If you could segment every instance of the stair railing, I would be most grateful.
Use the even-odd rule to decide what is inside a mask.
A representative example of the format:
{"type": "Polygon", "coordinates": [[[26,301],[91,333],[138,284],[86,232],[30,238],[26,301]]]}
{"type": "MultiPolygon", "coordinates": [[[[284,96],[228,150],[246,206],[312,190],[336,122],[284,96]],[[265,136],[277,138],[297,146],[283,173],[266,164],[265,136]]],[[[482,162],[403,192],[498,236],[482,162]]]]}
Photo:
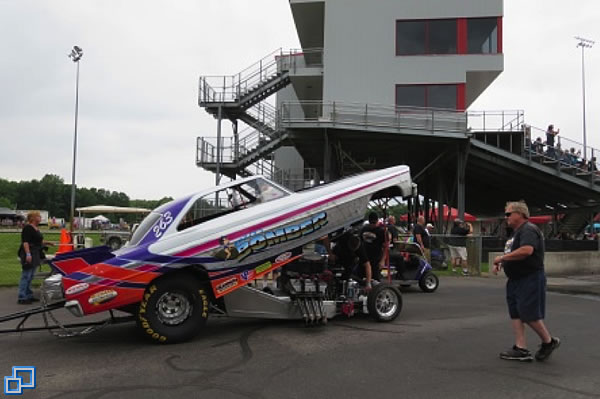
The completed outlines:
{"type": "Polygon", "coordinates": [[[232,102],[237,101],[241,98],[277,76],[287,71],[308,67],[323,66],[323,49],[293,50],[284,51],[280,48],[268,54],[252,65],[233,75],[204,76],[200,78],[199,91],[199,103],[222,102],[232,102]]]}

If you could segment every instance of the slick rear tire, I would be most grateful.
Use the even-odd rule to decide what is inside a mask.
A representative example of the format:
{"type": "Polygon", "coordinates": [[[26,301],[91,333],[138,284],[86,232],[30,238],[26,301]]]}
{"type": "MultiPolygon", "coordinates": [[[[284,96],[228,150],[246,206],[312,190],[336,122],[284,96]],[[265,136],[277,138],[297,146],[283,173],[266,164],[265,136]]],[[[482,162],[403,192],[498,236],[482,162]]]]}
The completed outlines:
{"type": "Polygon", "coordinates": [[[196,336],[202,329],[208,319],[209,300],[208,293],[204,285],[192,275],[181,273],[156,280],[149,284],[139,305],[136,317],[137,325],[143,335],[154,342],[164,344],[177,343],[189,340],[196,336]]]}
{"type": "Polygon", "coordinates": [[[419,281],[419,286],[422,291],[427,293],[431,293],[437,290],[439,283],[439,279],[435,274],[429,271],[424,274],[419,281]]]}
{"type": "Polygon", "coordinates": [[[377,321],[382,322],[392,321],[398,317],[402,309],[402,297],[399,289],[393,286],[384,284],[377,284],[369,293],[367,299],[367,306],[369,313],[369,315],[377,321]]]}

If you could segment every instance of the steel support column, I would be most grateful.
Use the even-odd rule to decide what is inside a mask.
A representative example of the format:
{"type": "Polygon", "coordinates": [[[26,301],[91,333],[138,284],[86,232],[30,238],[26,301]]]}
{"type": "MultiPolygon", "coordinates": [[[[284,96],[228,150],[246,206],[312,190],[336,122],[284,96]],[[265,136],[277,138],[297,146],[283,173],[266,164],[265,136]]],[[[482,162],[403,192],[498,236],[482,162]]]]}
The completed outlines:
{"type": "Polygon", "coordinates": [[[465,181],[466,159],[466,153],[465,149],[460,145],[457,151],[457,203],[458,217],[464,220],[465,206],[465,181]]]}
{"type": "Polygon", "coordinates": [[[331,173],[331,151],[328,133],[326,128],[324,131],[324,136],[323,169],[323,176],[325,183],[330,182],[332,178],[331,173]]]}
{"type": "Polygon", "coordinates": [[[217,148],[216,159],[216,183],[217,187],[220,183],[221,175],[221,158],[222,160],[221,154],[222,150],[221,143],[221,135],[222,113],[222,106],[219,105],[217,115],[217,148]]]}

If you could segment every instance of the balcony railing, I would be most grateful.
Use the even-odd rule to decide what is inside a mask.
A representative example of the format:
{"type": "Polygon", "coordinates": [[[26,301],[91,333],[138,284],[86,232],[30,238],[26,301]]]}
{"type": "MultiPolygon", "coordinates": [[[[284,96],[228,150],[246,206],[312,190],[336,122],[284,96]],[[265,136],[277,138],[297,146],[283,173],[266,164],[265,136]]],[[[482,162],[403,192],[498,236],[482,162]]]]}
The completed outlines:
{"type": "Polygon", "coordinates": [[[306,101],[308,102],[283,102],[280,111],[280,121],[282,128],[289,124],[308,123],[323,123],[361,126],[367,128],[382,128],[423,130],[432,133],[441,132],[466,134],[467,120],[465,112],[443,109],[411,107],[337,102],[306,101]]]}

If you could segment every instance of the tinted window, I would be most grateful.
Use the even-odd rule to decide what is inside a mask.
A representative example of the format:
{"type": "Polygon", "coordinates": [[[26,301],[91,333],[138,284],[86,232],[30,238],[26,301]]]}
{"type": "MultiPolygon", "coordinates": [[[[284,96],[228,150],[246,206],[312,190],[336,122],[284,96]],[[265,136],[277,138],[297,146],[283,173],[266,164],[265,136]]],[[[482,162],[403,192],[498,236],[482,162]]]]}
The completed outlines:
{"type": "Polygon", "coordinates": [[[479,18],[477,19],[469,19],[467,22],[467,30],[468,52],[470,54],[479,54],[498,53],[498,35],[497,18],[479,18]]]}
{"type": "Polygon", "coordinates": [[[457,107],[456,101],[457,97],[457,89],[455,85],[432,85],[428,87],[428,95],[427,99],[428,107],[441,108],[456,109],[457,107]]]}
{"type": "Polygon", "coordinates": [[[401,106],[407,106],[426,107],[426,85],[408,85],[406,86],[396,86],[396,105],[401,106]]]}
{"type": "Polygon", "coordinates": [[[436,108],[457,109],[457,85],[396,85],[396,106],[402,106],[429,107],[436,108]]]}
{"type": "Polygon", "coordinates": [[[456,20],[433,20],[428,22],[428,54],[457,54],[457,24],[456,20]]]}
{"type": "Polygon", "coordinates": [[[426,54],[426,49],[425,32],[426,22],[424,21],[397,21],[396,32],[396,55],[403,55],[426,54]]]}

